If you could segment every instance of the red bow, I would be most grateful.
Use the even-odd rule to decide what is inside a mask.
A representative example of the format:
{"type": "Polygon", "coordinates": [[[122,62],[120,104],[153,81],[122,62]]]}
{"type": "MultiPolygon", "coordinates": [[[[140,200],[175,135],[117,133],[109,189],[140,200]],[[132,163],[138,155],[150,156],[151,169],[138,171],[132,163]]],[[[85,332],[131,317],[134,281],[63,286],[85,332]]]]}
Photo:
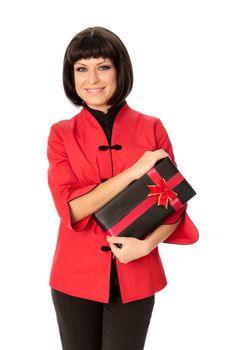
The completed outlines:
{"type": "Polygon", "coordinates": [[[170,190],[165,179],[162,178],[156,185],[147,185],[150,191],[148,195],[149,196],[157,195],[158,197],[158,206],[164,206],[167,210],[168,206],[168,202],[173,200],[177,197],[177,193],[174,193],[176,192],[170,190]]]}

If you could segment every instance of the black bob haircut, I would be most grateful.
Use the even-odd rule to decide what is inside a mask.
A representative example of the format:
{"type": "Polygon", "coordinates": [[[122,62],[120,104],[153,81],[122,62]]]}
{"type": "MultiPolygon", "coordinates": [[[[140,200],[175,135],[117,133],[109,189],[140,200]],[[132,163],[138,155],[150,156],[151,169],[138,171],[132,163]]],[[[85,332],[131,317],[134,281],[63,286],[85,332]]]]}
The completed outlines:
{"type": "Polygon", "coordinates": [[[133,71],[130,58],[126,48],[120,39],[114,33],[107,29],[102,27],[89,27],[80,32],[72,39],[67,48],[65,53],[63,65],[63,84],[66,95],[71,102],[77,106],[83,106],[83,101],[78,95],[75,89],[74,76],[74,65],[76,61],[80,59],[97,58],[107,58],[112,60],[117,72],[117,87],[115,92],[108,102],[109,105],[116,106],[120,105],[130,93],[133,85],[133,71]]]}

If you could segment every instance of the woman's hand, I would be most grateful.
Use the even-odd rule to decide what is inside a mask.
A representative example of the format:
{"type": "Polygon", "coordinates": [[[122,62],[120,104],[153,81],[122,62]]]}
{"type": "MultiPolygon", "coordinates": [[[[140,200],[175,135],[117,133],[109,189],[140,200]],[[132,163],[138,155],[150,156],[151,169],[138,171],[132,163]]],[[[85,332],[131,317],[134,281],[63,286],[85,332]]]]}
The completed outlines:
{"type": "Polygon", "coordinates": [[[152,151],[145,151],[143,155],[129,168],[130,172],[132,172],[134,176],[134,179],[138,179],[139,178],[143,175],[155,165],[157,161],[164,158],[169,157],[169,154],[162,149],[158,149],[160,150],[152,151]]]}
{"type": "Polygon", "coordinates": [[[149,252],[147,248],[147,244],[144,243],[144,240],[142,240],[132,237],[121,237],[107,236],[106,238],[107,240],[110,245],[112,252],[115,256],[120,262],[125,264],[131,261],[147,255],[149,252]],[[121,249],[115,245],[116,243],[122,245],[121,249]]]}

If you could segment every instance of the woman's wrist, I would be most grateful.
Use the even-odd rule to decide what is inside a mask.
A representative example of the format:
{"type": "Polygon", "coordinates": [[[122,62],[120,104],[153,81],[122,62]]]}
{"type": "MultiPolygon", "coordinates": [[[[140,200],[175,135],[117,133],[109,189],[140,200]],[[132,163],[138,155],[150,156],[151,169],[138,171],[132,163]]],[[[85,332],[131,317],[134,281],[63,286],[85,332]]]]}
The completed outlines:
{"type": "Polygon", "coordinates": [[[153,243],[149,238],[150,237],[147,237],[143,239],[142,238],[141,242],[143,254],[145,256],[149,254],[155,247],[153,243]]]}
{"type": "Polygon", "coordinates": [[[161,225],[158,227],[152,232],[147,235],[143,241],[144,243],[144,248],[148,255],[153,249],[154,249],[161,243],[167,239],[175,230],[183,219],[183,213],[178,220],[178,221],[172,224],[167,224],[161,225]]]}
{"type": "Polygon", "coordinates": [[[124,172],[126,175],[130,183],[131,182],[132,182],[136,180],[136,176],[135,172],[132,167],[130,167],[125,170],[124,171],[124,172]]]}

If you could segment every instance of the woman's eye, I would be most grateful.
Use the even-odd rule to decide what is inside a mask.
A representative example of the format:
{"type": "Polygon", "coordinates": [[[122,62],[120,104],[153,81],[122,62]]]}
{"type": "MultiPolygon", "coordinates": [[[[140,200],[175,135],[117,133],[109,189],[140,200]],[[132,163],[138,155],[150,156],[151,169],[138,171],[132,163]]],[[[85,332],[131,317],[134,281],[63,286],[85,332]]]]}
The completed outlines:
{"type": "Polygon", "coordinates": [[[79,72],[85,72],[86,70],[86,68],[84,67],[80,67],[76,68],[76,71],[79,72]]]}
{"type": "Polygon", "coordinates": [[[110,69],[110,66],[106,65],[102,66],[100,66],[99,69],[102,70],[106,70],[110,69]]]}

